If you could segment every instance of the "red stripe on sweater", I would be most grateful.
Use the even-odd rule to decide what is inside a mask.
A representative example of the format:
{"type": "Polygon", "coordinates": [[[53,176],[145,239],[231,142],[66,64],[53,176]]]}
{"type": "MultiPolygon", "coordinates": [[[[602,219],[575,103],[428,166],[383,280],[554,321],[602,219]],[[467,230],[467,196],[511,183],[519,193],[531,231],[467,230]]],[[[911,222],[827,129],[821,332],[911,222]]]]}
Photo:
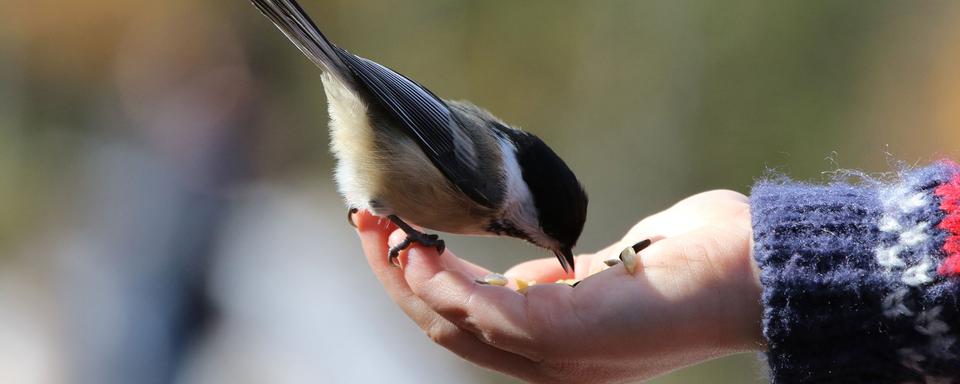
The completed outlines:
{"type": "Polygon", "coordinates": [[[946,217],[940,223],[939,227],[950,234],[943,247],[946,257],[938,268],[938,273],[942,276],[960,277],[960,174],[957,174],[948,182],[936,188],[934,192],[941,200],[940,209],[946,213],[946,217]]]}

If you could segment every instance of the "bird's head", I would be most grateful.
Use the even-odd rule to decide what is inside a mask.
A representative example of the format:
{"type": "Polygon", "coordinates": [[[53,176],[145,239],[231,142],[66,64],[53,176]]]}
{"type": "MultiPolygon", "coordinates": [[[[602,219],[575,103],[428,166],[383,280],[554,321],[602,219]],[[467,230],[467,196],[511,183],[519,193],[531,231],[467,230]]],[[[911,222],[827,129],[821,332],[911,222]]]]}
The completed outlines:
{"type": "Polygon", "coordinates": [[[588,198],[578,179],[560,157],[541,140],[532,134],[521,132],[510,136],[515,147],[516,159],[535,211],[536,228],[528,233],[528,240],[544,248],[552,250],[566,271],[573,271],[574,262],[572,249],[576,244],[582,232],[586,218],[588,198]]]}

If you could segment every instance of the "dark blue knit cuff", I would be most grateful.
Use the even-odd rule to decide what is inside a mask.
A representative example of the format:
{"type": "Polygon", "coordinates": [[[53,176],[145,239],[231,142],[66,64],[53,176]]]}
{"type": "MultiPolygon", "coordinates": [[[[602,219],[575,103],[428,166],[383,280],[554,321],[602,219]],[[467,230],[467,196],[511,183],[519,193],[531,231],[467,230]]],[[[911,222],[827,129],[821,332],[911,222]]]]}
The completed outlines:
{"type": "Polygon", "coordinates": [[[820,186],[787,181],[758,183],[752,191],[751,202],[755,242],[754,255],[760,267],[764,309],[763,326],[769,349],[768,358],[774,383],[960,383],[960,343],[957,338],[960,327],[960,279],[937,272],[948,256],[943,247],[950,234],[941,224],[946,216],[936,189],[956,178],[960,171],[955,164],[944,162],[925,168],[904,172],[895,183],[883,183],[867,180],[861,186],[841,183],[820,186]]]}

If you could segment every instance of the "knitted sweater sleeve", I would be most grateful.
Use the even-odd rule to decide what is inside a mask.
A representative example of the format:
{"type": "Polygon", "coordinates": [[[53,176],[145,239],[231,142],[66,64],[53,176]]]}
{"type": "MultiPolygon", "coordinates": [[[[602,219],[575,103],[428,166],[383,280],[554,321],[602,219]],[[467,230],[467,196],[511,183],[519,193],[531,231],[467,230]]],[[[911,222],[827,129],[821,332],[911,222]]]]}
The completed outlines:
{"type": "Polygon", "coordinates": [[[960,241],[960,166],[951,162],[942,162],[927,167],[903,172],[894,182],[866,182],[860,185],[841,183],[819,186],[787,181],[758,183],[753,189],[751,199],[755,246],[754,256],[760,267],[763,290],[763,331],[768,344],[767,358],[773,383],[960,383],[960,241]]]}

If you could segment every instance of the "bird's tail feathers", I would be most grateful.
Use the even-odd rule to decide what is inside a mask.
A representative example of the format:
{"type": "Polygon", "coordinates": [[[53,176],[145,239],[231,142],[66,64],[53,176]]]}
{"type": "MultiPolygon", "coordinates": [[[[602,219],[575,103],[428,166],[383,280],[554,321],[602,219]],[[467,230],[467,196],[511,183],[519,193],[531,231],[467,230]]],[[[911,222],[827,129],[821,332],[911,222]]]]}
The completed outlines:
{"type": "Polygon", "coordinates": [[[342,80],[348,80],[349,69],[340,56],[341,49],[337,47],[328,40],[295,0],[251,0],[253,4],[283,32],[291,41],[302,52],[313,62],[327,72],[342,80]]]}

